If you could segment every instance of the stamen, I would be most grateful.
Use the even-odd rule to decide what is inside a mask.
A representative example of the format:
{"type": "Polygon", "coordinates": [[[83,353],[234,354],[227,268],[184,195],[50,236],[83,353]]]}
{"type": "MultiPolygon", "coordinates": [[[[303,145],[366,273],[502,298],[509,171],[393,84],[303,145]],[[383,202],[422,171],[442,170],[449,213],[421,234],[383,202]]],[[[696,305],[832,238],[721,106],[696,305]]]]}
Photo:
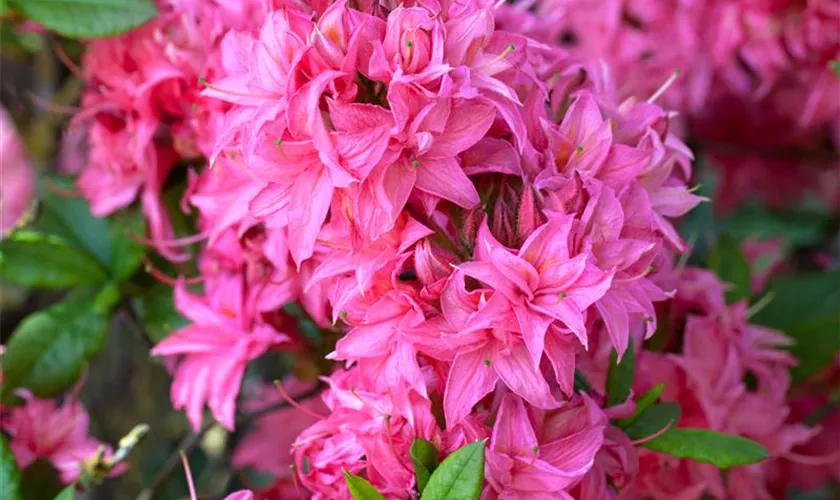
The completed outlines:
{"type": "Polygon", "coordinates": [[[681,70],[675,70],[671,75],[661,87],[652,95],[647,99],[647,103],[654,103],[658,98],[662,96],[667,89],[672,85],[681,74],[681,70]]]}
{"type": "Polygon", "coordinates": [[[253,98],[270,98],[271,96],[267,94],[254,93],[252,94],[239,92],[221,88],[214,85],[206,81],[205,77],[199,77],[199,84],[207,88],[221,93],[230,95],[235,96],[253,98]]]}
{"type": "Polygon", "coordinates": [[[170,277],[154,266],[148,258],[144,256],[144,270],[157,280],[162,283],[172,286],[176,286],[181,281],[187,285],[197,284],[204,281],[208,278],[204,276],[199,276],[191,278],[181,279],[181,280],[170,277]]]}
{"type": "Polygon", "coordinates": [[[297,476],[297,468],[295,464],[291,464],[290,467],[292,474],[292,478],[293,486],[296,492],[299,499],[303,500],[304,498],[297,476]]]}
{"type": "Polygon", "coordinates": [[[55,103],[38,95],[33,92],[26,92],[31,101],[38,106],[54,114],[64,114],[71,115],[80,112],[81,108],[55,103]]]}
{"type": "Polygon", "coordinates": [[[47,188],[52,192],[61,196],[68,197],[79,198],[83,196],[81,191],[78,188],[74,189],[69,189],[63,188],[59,186],[53,181],[48,179],[46,183],[47,188]]]}
{"type": "Polygon", "coordinates": [[[209,234],[200,233],[195,235],[167,240],[152,240],[136,233],[130,230],[126,231],[126,235],[133,240],[138,243],[154,247],[177,247],[188,246],[199,242],[209,237],[209,234]]]}
{"type": "Polygon", "coordinates": [[[631,442],[631,444],[635,446],[655,439],[663,434],[670,429],[674,422],[671,421],[664,427],[655,433],[651,435],[631,442]]]}
{"type": "Polygon", "coordinates": [[[482,67],[486,68],[494,74],[503,70],[498,68],[492,69],[495,65],[507,57],[516,48],[514,44],[510,43],[502,52],[492,59],[487,62],[482,64],[482,67]]]}
{"type": "Polygon", "coordinates": [[[789,452],[783,456],[788,460],[800,464],[810,466],[817,466],[828,465],[840,460],[840,450],[839,450],[827,455],[819,456],[812,456],[797,454],[799,453],[789,452]]]}
{"type": "Polygon", "coordinates": [[[53,45],[54,52],[61,63],[77,77],[84,80],[83,72],[82,72],[81,68],[77,65],[69,58],[64,50],[58,42],[55,42],[53,45]]]}
{"type": "Polygon", "coordinates": [[[752,318],[756,314],[765,308],[775,297],[775,293],[771,291],[764,295],[764,296],[751,306],[750,306],[746,312],[747,319],[752,318]]]}
{"type": "Polygon", "coordinates": [[[274,382],[275,386],[283,399],[287,402],[294,408],[308,415],[318,419],[326,419],[327,417],[319,414],[313,411],[302,406],[291,398],[291,397],[286,391],[283,385],[281,380],[275,380],[274,382]]]}
{"type": "Polygon", "coordinates": [[[190,496],[191,500],[197,500],[197,496],[190,468],[184,451],[180,451],[181,460],[184,467],[190,496]]]}

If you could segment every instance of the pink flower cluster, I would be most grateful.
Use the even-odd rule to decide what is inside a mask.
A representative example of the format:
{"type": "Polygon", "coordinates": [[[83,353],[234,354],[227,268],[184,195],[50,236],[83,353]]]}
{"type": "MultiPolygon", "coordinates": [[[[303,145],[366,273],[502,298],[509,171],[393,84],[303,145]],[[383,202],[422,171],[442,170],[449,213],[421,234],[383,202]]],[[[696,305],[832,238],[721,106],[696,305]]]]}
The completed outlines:
{"type": "Polygon", "coordinates": [[[342,334],[329,358],[347,365],[328,379],[327,416],[303,432],[292,447],[300,484],[322,499],[348,495],[340,470],[361,471],[387,497],[402,498],[415,482],[407,452],[414,438],[428,439],[444,453],[488,436],[488,495],[502,497],[541,489],[565,496],[591,466],[608,420],[595,401],[572,392],[576,352],[588,346],[593,325],[604,324],[617,351],[624,353],[631,329],[649,337],[656,329],[654,304],[668,295],[650,279],[653,259],[661,251],[680,251],[685,245],[669,222],[702,201],[687,188],[692,154],[669,131],[669,116],[655,104],[616,100],[609,75],[601,66],[584,66],[529,38],[495,29],[493,6],[487,2],[354,5],[341,1],[322,5],[288,5],[268,13],[260,28],[230,31],[220,43],[222,71],[205,81],[204,95],[228,102],[210,155],[211,167],[192,179],[186,200],[198,209],[201,235],[207,238],[200,265],[207,298],[188,301],[182,284],[176,290],[176,305],[194,322],[155,347],[155,354],[183,356],[173,386],[173,400],[197,426],[205,400],[222,424],[232,426],[233,406],[244,364],[273,344],[299,336],[292,328],[270,336],[280,306],[297,301],[315,322],[342,334]]]}
{"type": "Polygon", "coordinates": [[[94,215],[104,216],[126,207],[139,198],[157,249],[163,255],[173,260],[182,260],[189,257],[160,242],[172,238],[173,230],[161,198],[164,182],[178,160],[198,158],[206,152],[215,121],[224,108],[220,103],[201,97],[196,84],[199,76],[214,76],[219,65],[215,48],[227,29],[244,26],[260,12],[258,0],[237,2],[178,0],[159,0],[160,15],[147,25],[121,36],[93,41],[88,45],[80,72],[88,86],[81,99],[82,110],[74,117],[73,124],[87,135],[88,157],[78,181],[81,192],[89,201],[94,215]]]}
{"type": "Polygon", "coordinates": [[[681,111],[690,130],[722,175],[716,205],[727,210],[745,199],[745,194],[758,194],[772,204],[796,200],[809,191],[818,192],[832,207],[838,204],[840,133],[840,78],[829,65],[840,58],[840,5],[836,0],[782,1],[673,1],[649,2],[642,0],[524,0],[500,7],[497,20],[503,28],[526,34],[545,43],[556,44],[577,58],[605,60],[621,78],[618,95],[645,98],[655,94],[667,77],[679,71],[679,77],[660,98],[668,108],[681,111]]]}
{"type": "MultiPolygon", "coordinates": [[[[684,407],[680,424],[746,435],[766,445],[775,459],[787,459],[817,432],[789,422],[785,400],[791,357],[775,349],[788,341],[783,335],[747,324],[746,305],[725,306],[719,281],[701,271],[671,269],[672,256],[687,249],[671,222],[704,200],[690,190],[692,153],[675,133],[674,115],[654,104],[676,61],[711,35],[695,33],[699,22],[681,8],[647,8],[649,2],[564,2],[495,6],[488,0],[218,2],[211,0],[160,0],[161,16],[138,31],[91,43],[82,67],[88,86],[76,123],[87,128],[90,155],[78,183],[96,215],[106,215],[140,200],[155,249],[173,262],[190,260],[182,246],[201,241],[198,278],[180,278],[174,285],[175,308],[190,321],[152,349],[175,372],[170,399],[200,429],[205,409],[227,430],[236,427],[237,399],[248,363],[273,349],[292,351],[302,360],[315,352],[286,308],[294,304],[329,337],[338,339],[327,358],[344,365],[325,378],[324,400],[302,405],[307,418],[283,411],[258,424],[255,435],[277,433],[276,442],[247,438],[234,459],[238,466],[256,466],[277,476],[274,495],[286,497],[297,483],[318,499],[349,498],[341,469],[362,474],[387,498],[410,498],[416,482],[408,450],[415,438],[432,441],[442,458],[463,445],[487,438],[484,498],[605,498],[614,485],[657,498],[667,495],[764,495],[772,464],[738,469],[725,486],[717,469],[638,450],[610,420],[633,410],[633,399],[608,409],[602,393],[574,391],[576,366],[601,389],[611,349],[624,356],[632,339],[638,347],[657,330],[657,304],[670,298],[671,317],[685,320],[685,345],[669,354],[641,351],[635,394],[666,380],[666,398],[684,407]],[[180,210],[197,212],[198,235],[177,240],[161,197],[165,183],[179,163],[203,159],[208,167],[190,172],[180,210]],[[604,28],[568,35],[583,51],[564,47],[567,24],[604,28]],[[645,45],[678,52],[648,57],[645,45]],[[673,34],[681,43],[660,42],[673,34]]],[[[691,113],[711,102],[710,83],[724,77],[735,95],[771,96],[783,77],[755,29],[746,29],[704,58],[672,103],[691,113]],[[760,72],[762,87],[747,90],[738,55],[751,54],[750,72],[760,72]]],[[[722,6],[714,11],[717,28],[733,15],[722,6]]],[[[814,2],[817,20],[833,12],[814,2]]],[[[797,41],[811,46],[825,41],[817,36],[797,41]]]]}

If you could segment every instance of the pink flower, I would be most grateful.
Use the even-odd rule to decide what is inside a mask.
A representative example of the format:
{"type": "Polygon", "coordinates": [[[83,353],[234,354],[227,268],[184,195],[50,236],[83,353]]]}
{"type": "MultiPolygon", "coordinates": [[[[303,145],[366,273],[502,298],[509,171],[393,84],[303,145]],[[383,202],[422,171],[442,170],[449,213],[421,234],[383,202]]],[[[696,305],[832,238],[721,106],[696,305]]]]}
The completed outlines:
{"type": "Polygon", "coordinates": [[[593,265],[591,256],[584,253],[571,256],[568,240],[573,221],[570,217],[554,217],[535,230],[516,253],[502,245],[491,233],[485,221],[479,230],[475,253],[476,260],[458,265],[464,273],[488,285],[508,300],[515,314],[534,365],[538,364],[544,349],[547,328],[556,322],[573,333],[583,345],[587,346],[587,336],[584,315],[588,307],[602,297],[610,285],[612,273],[602,271],[593,265]]]}
{"type": "Polygon", "coordinates": [[[2,186],[0,190],[0,235],[4,236],[19,223],[29,209],[34,197],[35,179],[35,174],[25,155],[23,145],[10,118],[4,109],[0,106],[0,178],[2,186]]]}
{"type": "MultiPolygon", "coordinates": [[[[441,294],[442,315],[432,319],[417,328],[413,340],[421,350],[438,359],[453,359],[447,375],[443,404],[448,430],[462,422],[471,412],[474,405],[494,390],[500,380],[515,393],[537,407],[547,409],[556,407],[557,403],[543,374],[535,366],[523,340],[518,323],[509,303],[501,293],[482,290],[466,292],[463,272],[456,271],[448,280],[441,294]],[[470,384],[462,383],[469,378],[470,384]]],[[[553,358],[554,351],[549,350],[548,355],[553,358]]]]}
{"type": "Polygon", "coordinates": [[[572,499],[568,492],[593,466],[596,454],[601,446],[607,419],[597,406],[587,397],[577,397],[559,409],[546,412],[539,411],[529,412],[521,399],[509,394],[503,398],[486,454],[486,466],[489,498],[525,498],[542,494],[558,498],[572,499]]]}
{"type": "Polygon", "coordinates": [[[19,395],[24,399],[24,405],[17,407],[9,408],[0,421],[0,427],[11,436],[9,445],[20,469],[25,468],[37,459],[48,459],[59,472],[61,479],[65,484],[74,482],[79,476],[83,462],[95,455],[101,446],[105,446],[106,452],[109,456],[112,449],[88,435],[89,418],[87,413],[80,403],[68,397],[59,407],[53,400],[39,400],[26,391],[20,391],[19,395]]]}
{"type": "Polygon", "coordinates": [[[201,425],[203,408],[206,403],[217,421],[228,429],[233,429],[236,398],[245,368],[248,362],[261,355],[274,345],[288,340],[287,336],[277,332],[268,325],[255,322],[253,310],[249,311],[241,278],[236,276],[223,276],[206,282],[206,298],[197,298],[188,293],[182,282],[175,287],[175,302],[177,310],[194,323],[173,333],[151,350],[152,354],[159,356],[182,356],[175,371],[175,378],[172,385],[171,398],[176,409],[185,409],[190,422],[196,431],[201,425]]]}

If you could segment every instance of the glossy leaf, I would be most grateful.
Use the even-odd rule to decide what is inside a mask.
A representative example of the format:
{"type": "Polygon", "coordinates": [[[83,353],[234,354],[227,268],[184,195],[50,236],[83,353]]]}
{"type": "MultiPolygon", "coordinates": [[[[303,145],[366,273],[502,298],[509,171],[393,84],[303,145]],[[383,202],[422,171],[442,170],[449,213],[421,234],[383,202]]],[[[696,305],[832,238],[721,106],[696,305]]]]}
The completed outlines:
{"type": "Polygon", "coordinates": [[[94,38],[114,35],[139,26],[156,16],[157,9],[152,1],[146,0],[8,0],[8,2],[27,17],[64,36],[75,38],[94,38]]]}
{"type": "Polygon", "coordinates": [[[93,296],[89,293],[82,293],[31,315],[22,321],[13,333],[7,345],[3,361],[4,378],[3,395],[9,395],[13,389],[24,386],[40,397],[50,397],[60,393],[72,385],[89,359],[99,352],[104,345],[109,325],[109,317],[106,312],[97,312],[93,306],[93,296]]]}
{"type": "Polygon", "coordinates": [[[109,267],[112,277],[118,282],[122,282],[128,279],[140,268],[146,251],[146,247],[132,238],[131,234],[145,238],[145,221],[142,214],[139,210],[135,209],[130,211],[118,214],[111,220],[109,236],[110,256],[109,267]]]}
{"type": "Polygon", "coordinates": [[[29,231],[17,231],[0,244],[0,273],[4,280],[23,286],[36,288],[57,289],[91,285],[104,282],[107,278],[106,273],[97,261],[86,252],[78,249],[59,236],[29,231]]]}
{"type": "Polygon", "coordinates": [[[476,500],[480,498],[484,475],[485,451],[486,440],[481,440],[458,449],[444,460],[436,469],[429,480],[421,496],[421,500],[476,500]]]}
{"type": "Polygon", "coordinates": [[[840,269],[828,272],[801,274],[781,277],[772,281],[768,287],[768,293],[772,294],[772,301],[752,318],[753,322],[780,330],[793,339],[794,343],[789,349],[798,360],[798,364],[790,369],[794,380],[801,380],[819,371],[832,362],[840,348],[840,285],[840,269]]]}
{"type": "Polygon", "coordinates": [[[606,386],[608,402],[608,406],[612,406],[625,402],[629,395],[633,384],[635,365],[635,348],[631,340],[620,363],[617,361],[617,354],[614,349],[610,356],[610,366],[608,372],[606,386]]]}
{"type": "Polygon", "coordinates": [[[364,478],[354,475],[345,470],[343,470],[344,477],[350,493],[354,500],[385,500],[383,496],[364,478]]]}
{"type": "Polygon", "coordinates": [[[104,268],[110,265],[109,223],[107,219],[94,217],[91,213],[87,202],[82,198],[64,196],[56,193],[53,188],[46,187],[51,185],[64,190],[72,190],[76,188],[69,179],[55,178],[47,179],[45,185],[41,186],[39,195],[41,207],[41,212],[35,225],[38,231],[57,235],[79,248],[90,253],[104,268]]]}
{"type": "Polygon", "coordinates": [[[653,435],[661,431],[670,425],[672,426],[676,425],[680,417],[680,408],[678,404],[671,402],[664,402],[657,405],[649,407],[645,410],[630,424],[624,428],[625,433],[633,440],[639,440],[653,435]]]}
{"type": "Polygon", "coordinates": [[[73,500],[75,497],[75,488],[76,488],[75,484],[71,484],[66,487],[56,496],[54,500],[73,500]]]}
{"type": "Polygon", "coordinates": [[[749,297],[751,284],[750,277],[750,267],[736,240],[728,235],[719,237],[717,246],[709,256],[708,267],[716,273],[721,280],[727,284],[726,299],[728,303],[733,303],[739,300],[749,297]]]}
{"type": "Polygon", "coordinates": [[[620,428],[625,428],[634,422],[643,412],[657,401],[661,396],[665,388],[665,384],[663,383],[652,388],[646,392],[636,400],[636,406],[633,416],[623,419],[617,420],[616,423],[620,428]]]}
{"type": "Polygon", "coordinates": [[[21,485],[21,474],[13,454],[9,448],[5,438],[0,435],[0,499],[7,500],[22,500],[21,485]]]}
{"type": "Polygon", "coordinates": [[[414,467],[417,484],[417,489],[421,494],[427,485],[428,481],[438,464],[438,451],[434,445],[428,441],[421,439],[415,439],[412,444],[410,451],[410,455],[414,467]]]}
{"type": "Polygon", "coordinates": [[[162,340],[175,330],[187,325],[187,321],[176,310],[173,301],[172,288],[164,285],[158,285],[150,288],[144,293],[132,299],[131,305],[146,333],[152,341],[156,343],[162,340]]]}
{"type": "Polygon", "coordinates": [[[753,441],[742,437],[725,434],[704,429],[682,428],[669,430],[662,435],[641,445],[647,448],[679,458],[690,459],[698,462],[712,464],[720,468],[726,468],[760,462],[768,457],[767,449],[753,441]]]}

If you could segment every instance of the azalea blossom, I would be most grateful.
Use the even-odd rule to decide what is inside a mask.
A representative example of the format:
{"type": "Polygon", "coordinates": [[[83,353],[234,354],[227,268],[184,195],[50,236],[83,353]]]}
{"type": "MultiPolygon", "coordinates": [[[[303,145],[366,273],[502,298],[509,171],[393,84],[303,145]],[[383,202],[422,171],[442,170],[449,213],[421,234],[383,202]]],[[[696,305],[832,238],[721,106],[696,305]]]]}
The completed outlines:
{"type": "MultiPolygon", "coordinates": [[[[47,459],[58,471],[62,482],[66,484],[74,482],[79,476],[85,461],[93,458],[102,447],[108,457],[112,452],[110,446],[104,444],[89,435],[89,417],[86,411],[78,401],[68,397],[60,406],[55,401],[38,399],[26,390],[18,392],[24,401],[21,406],[5,409],[0,417],[0,428],[10,436],[9,445],[19,468],[23,469],[38,459],[47,459]]],[[[115,468],[111,474],[118,474],[121,469],[115,468]]]]}

